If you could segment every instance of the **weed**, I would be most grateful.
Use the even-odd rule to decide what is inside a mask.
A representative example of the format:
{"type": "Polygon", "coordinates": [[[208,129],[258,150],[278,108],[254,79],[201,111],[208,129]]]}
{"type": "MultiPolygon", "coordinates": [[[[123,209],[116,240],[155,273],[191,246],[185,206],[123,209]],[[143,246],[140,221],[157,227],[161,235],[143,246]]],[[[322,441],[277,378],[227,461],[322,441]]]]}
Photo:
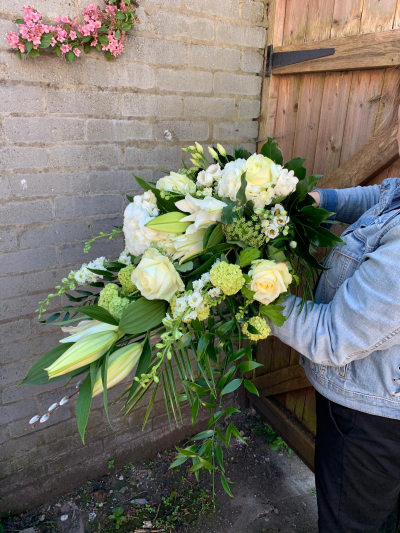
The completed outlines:
{"type": "Polygon", "coordinates": [[[316,494],[316,489],[315,487],[310,489],[310,494],[316,497],[317,493],[316,494]]]}
{"type": "Polygon", "coordinates": [[[114,468],[114,466],[115,460],[113,459],[111,460],[109,460],[108,463],[108,468],[110,469],[114,468]]]}
{"type": "Polygon", "coordinates": [[[127,518],[123,515],[124,511],[123,507],[118,507],[114,509],[112,514],[108,516],[109,520],[110,520],[115,523],[115,527],[118,531],[119,529],[121,524],[122,524],[127,521],[127,518]]]}
{"type": "Polygon", "coordinates": [[[249,421],[250,428],[253,434],[262,436],[266,439],[269,444],[269,449],[280,452],[287,451],[287,455],[289,456],[293,455],[293,451],[289,447],[283,440],[272,428],[269,424],[262,419],[260,415],[256,415],[253,419],[249,421]]]}

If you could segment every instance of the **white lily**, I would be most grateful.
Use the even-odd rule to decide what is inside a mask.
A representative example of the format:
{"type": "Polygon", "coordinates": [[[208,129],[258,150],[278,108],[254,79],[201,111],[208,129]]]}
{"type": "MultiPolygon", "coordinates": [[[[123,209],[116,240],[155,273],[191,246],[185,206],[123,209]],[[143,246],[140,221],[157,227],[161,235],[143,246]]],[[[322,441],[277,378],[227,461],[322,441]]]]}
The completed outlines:
{"type": "Polygon", "coordinates": [[[175,204],[181,211],[190,213],[190,215],[182,219],[181,222],[193,222],[194,230],[190,225],[186,233],[192,233],[200,228],[206,228],[215,223],[216,222],[220,222],[223,208],[227,206],[225,203],[210,196],[206,197],[202,200],[194,198],[190,195],[186,195],[185,199],[177,202],[175,204]]]}
{"type": "Polygon", "coordinates": [[[59,341],[61,343],[65,343],[76,342],[85,337],[89,335],[105,331],[117,331],[118,326],[104,323],[100,321],[94,320],[85,320],[78,323],[78,326],[74,327],[62,327],[61,330],[66,333],[71,333],[71,335],[59,341]]]}
{"type": "Polygon", "coordinates": [[[194,228],[193,232],[188,231],[184,234],[172,238],[176,251],[173,257],[174,260],[180,259],[180,263],[182,263],[188,259],[196,255],[200,254],[203,250],[203,239],[206,229],[204,228],[196,229],[193,223],[188,229],[194,228]]]}

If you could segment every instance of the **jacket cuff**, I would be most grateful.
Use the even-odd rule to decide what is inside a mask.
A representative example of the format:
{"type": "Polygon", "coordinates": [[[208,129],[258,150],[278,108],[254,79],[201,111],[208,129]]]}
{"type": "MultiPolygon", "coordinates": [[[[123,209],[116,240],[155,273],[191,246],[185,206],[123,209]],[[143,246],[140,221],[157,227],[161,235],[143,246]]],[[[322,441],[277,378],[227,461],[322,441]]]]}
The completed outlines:
{"type": "Polygon", "coordinates": [[[330,212],[336,213],[338,209],[338,195],[336,189],[315,189],[315,191],[319,193],[321,198],[320,207],[330,212]]]}

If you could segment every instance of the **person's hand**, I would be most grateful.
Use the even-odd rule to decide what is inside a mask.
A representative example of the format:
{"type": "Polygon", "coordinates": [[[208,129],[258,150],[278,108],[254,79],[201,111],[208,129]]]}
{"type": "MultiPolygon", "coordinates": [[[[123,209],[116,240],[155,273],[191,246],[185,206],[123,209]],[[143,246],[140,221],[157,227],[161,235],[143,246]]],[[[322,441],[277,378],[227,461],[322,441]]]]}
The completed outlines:
{"type": "Polygon", "coordinates": [[[315,202],[314,206],[319,207],[321,199],[320,194],[319,192],[315,191],[312,192],[308,194],[314,198],[315,202]]]}

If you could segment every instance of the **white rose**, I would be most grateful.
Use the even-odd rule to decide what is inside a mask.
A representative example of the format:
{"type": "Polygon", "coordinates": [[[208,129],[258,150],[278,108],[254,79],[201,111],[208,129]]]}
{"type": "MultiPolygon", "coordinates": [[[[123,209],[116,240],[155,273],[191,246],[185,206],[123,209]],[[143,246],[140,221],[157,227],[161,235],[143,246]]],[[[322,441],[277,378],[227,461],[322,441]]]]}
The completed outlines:
{"type": "Polygon", "coordinates": [[[173,172],[170,172],[170,175],[159,179],[157,182],[156,187],[158,190],[162,190],[176,193],[187,194],[194,194],[196,191],[196,184],[185,175],[173,172]]]}
{"type": "Polygon", "coordinates": [[[247,160],[243,170],[246,172],[246,180],[253,185],[266,189],[275,185],[282,167],[276,164],[270,159],[260,154],[255,154],[247,160]]]}
{"type": "Polygon", "coordinates": [[[206,197],[202,200],[194,198],[188,194],[185,199],[175,203],[176,207],[183,212],[189,212],[191,215],[182,218],[180,222],[193,222],[192,226],[187,229],[185,233],[191,233],[197,231],[198,228],[206,228],[216,222],[220,222],[223,208],[227,206],[225,203],[212,197],[206,197]]]}
{"type": "Polygon", "coordinates": [[[192,233],[186,233],[172,238],[175,248],[175,253],[173,257],[174,260],[180,259],[180,263],[182,263],[188,259],[199,254],[203,251],[203,239],[206,229],[199,229],[192,233]]]}
{"type": "Polygon", "coordinates": [[[222,171],[222,175],[218,183],[218,195],[221,197],[228,197],[235,202],[237,193],[239,191],[241,184],[241,177],[244,171],[246,160],[242,159],[238,159],[235,161],[229,162],[222,171]]]}
{"type": "Polygon", "coordinates": [[[209,166],[206,170],[201,171],[197,176],[197,184],[204,187],[208,187],[212,185],[214,181],[218,181],[221,178],[222,172],[219,164],[214,164],[209,166]]]}
{"type": "Polygon", "coordinates": [[[144,254],[140,262],[136,268],[132,273],[132,281],[140,291],[143,297],[149,300],[157,299],[170,301],[176,292],[180,291],[184,291],[185,287],[179,275],[169,258],[163,255],[154,248],[149,248],[144,254]]]}
{"type": "Polygon", "coordinates": [[[249,273],[251,281],[247,288],[255,292],[253,299],[258,301],[265,305],[269,304],[278,298],[280,294],[286,292],[288,287],[292,281],[292,277],[289,271],[286,263],[278,263],[268,260],[260,260],[254,261],[249,273]]]}
{"type": "Polygon", "coordinates": [[[288,169],[282,169],[277,180],[275,188],[275,197],[280,198],[285,197],[294,192],[296,188],[298,182],[298,178],[294,175],[294,171],[288,171],[288,169]]]}

